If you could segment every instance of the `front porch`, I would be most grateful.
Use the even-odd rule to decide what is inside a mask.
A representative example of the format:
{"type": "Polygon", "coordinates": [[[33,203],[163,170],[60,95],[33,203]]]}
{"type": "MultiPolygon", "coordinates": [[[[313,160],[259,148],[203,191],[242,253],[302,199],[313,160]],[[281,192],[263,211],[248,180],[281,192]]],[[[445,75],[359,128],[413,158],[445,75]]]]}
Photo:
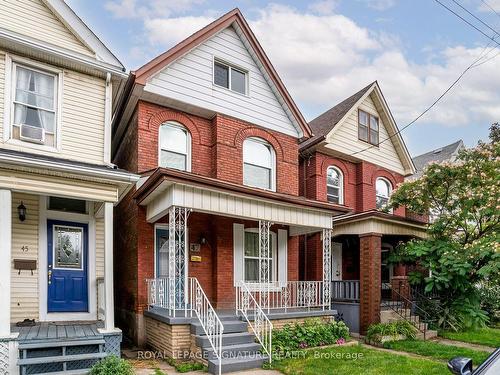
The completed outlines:
{"type": "Polygon", "coordinates": [[[10,153],[6,156],[0,153],[0,157],[9,157],[0,169],[0,297],[2,304],[0,313],[0,368],[11,374],[38,374],[57,371],[90,369],[91,362],[111,353],[119,353],[122,332],[114,325],[113,268],[113,216],[114,204],[128,187],[134,175],[106,167],[70,163],[54,158],[27,157],[25,153],[10,153]],[[112,352],[110,342],[114,343],[112,352]]]}
{"type": "MultiPolygon", "coordinates": [[[[143,272],[149,276],[139,289],[145,291],[144,310],[145,342],[156,349],[166,350],[174,358],[178,352],[209,353],[208,362],[210,371],[233,368],[223,357],[224,351],[234,351],[257,340],[266,359],[270,359],[272,329],[293,321],[300,321],[313,316],[331,319],[335,313],[330,306],[331,274],[330,270],[331,229],[333,205],[319,203],[296,197],[228,184],[221,185],[215,180],[176,171],[159,170],[153,174],[135,194],[136,200],[144,207],[146,220],[152,225],[154,242],[146,236],[143,241],[154,243],[154,248],[142,256],[142,263],[154,266],[143,272]],[[323,278],[317,281],[299,281],[298,269],[299,236],[305,233],[319,233],[322,239],[325,269],[323,278]]],[[[246,358],[236,358],[238,369],[251,368],[256,364],[246,358]]]]}

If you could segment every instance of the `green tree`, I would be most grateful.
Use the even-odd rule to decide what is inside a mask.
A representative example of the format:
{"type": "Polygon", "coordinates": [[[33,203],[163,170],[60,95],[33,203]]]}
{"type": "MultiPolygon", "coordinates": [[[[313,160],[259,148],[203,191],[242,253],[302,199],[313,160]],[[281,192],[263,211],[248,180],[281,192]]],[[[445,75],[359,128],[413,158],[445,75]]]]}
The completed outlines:
{"type": "Polygon", "coordinates": [[[479,308],[480,302],[478,288],[486,286],[498,287],[500,279],[500,128],[498,123],[491,125],[489,142],[479,142],[477,147],[461,151],[455,161],[429,165],[419,179],[403,183],[391,196],[390,207],[405,206],[409,209],[420,214],[432,213],[433,219],[428,227],[426,239],[417,239],[401,245],[392,260],[418,264],[430,273],[413,273],[410,278],[415,282],[420,280],[425,283],[426,291],[437,291],[441,296],[443,307],[457,315],[465,326],[484,324],[486,317],[479,308]]]}

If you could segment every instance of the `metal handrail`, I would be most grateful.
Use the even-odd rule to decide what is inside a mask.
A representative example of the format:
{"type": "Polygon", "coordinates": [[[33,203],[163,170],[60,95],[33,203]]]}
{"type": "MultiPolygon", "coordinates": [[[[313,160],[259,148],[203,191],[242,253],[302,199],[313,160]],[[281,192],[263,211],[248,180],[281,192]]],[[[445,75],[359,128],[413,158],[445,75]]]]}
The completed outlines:
{"type": "Polygon", "coordinates": [[[270,364],[272,360],[272,335],[273,325],[262,308],[252,294],[246,282],[240,281],[236,287],[236,315],[240,312],[246,320],[252,330],[266,353],[268,354],[269,362],[270,364]],[[249,311],[253,311],[253,325],[249,317],[249,311]]]}
{"type": "Polygon", "coordinates": [[[272,310],[279,310],[282,312],[288,312],[289,309],[307,309],[308,311],[312,308],[318,308],[329,309],[329,303],[325,303],[323,299],[324,285],[324,281],[288,281],[284,282],[278,281],[267,283],[245,282],[245,284],[254,297],[258,300],[261,307],[269,313],[272,310]],[[267,298],[258,298],[265,293],[267,298]]]}
{"type": "Polygon", "coordinates": [[[190,277],[189,300],[190,311],[192,317],[193,311],[200,322],[203,329],[218,360],[219,366],[218,365],[219,373],[221,375],[222,361],[222,342],[224,327],[215,310],[212,306],[198,281],[195,277],[190,277]]]}
{"type": "Polygon", "coordinates": [[[405,320],[412,324],[416,329],[423,333],[424,337],[424,341],[426,339],[427,325],[431,320],[428,313],[415,304],[409,299],[405,297],[399,292],[392,288],[391,287],[392,299],[390,300],[386,300],[382,301],[381,305],[389,308],[395,312],[401,317],[405,320]],[[421,323],[423,318],[426,323],[421,323]],[[411,311],[417,310],[416,314],[411,311]]]}
{"type": "MultiPolygon", "coordinates": [[[[188,278],[189,287],[186,291],[186,297],[181,305],[177,307],[184,309],[186,318],[189,314],[192,318],[194,314],[199,320],[203,330],[206,335],[218,361],[219,367],[219,374],[221,374],[222,362],[222,343],[224,327],[215,310],[212,306],[198,281],[195,277],[188,278]]],[[[148,290],[148,307],[158,307],[167,309],[175,314],[175,310],[176,306],[172,306],[168,297],[170,288],[175,285],[175,278],[166,278],[146,279],[148,290]]]]}
{"type": "MultiPolygon", "coordinates": [[[[434,297],[437,297],[436,293],[429,296],[422,293],[415,288],[411,288],[410,291],[411,295],[411,299],[416,303],[420,300],[424,300],[429,303],[433,304],[435,309],[439,312],[441,316],[445,317],[445,312],[444,308],[440,304],[440,300],[434,297]]],[[[453,330],[458,331],[458,327],[459,323],[453,316],[449,316],[446,322],[453,330]]]]}

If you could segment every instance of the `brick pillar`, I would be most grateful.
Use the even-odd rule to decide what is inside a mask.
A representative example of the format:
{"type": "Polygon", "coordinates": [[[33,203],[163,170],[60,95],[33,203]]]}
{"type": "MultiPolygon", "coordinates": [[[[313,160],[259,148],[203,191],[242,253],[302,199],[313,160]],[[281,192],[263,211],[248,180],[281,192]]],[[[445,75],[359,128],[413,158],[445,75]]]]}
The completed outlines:
{"type": "Polygon", "coordinates": [[[392,297],[393,301],[401,299],[400,298],[399,296],[402,296],[403,298],[410,299],[410,287],[407,276],[394,276],[391,280],[392,297]]]}
{"type": "Polygon", "coordinates": [[[406,269],[406,265],[399,263],[394,266],[394,276],[406,276],[407,272],[406,269]]]}
{"type": "Polygon", "coordinates": [[[360,235],[360,333],[364,335],[369,325],[380,322],[381,285],[381,234],[373,233],[369,233],[360,235]]]}

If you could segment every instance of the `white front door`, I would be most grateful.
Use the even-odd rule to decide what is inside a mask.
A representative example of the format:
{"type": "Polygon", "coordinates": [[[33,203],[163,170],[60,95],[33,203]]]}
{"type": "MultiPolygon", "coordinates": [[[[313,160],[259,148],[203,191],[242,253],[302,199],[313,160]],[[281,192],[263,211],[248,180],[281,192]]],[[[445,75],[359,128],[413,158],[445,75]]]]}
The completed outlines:
{"type": "Polygon", "coordinates": [[[342,280],[342,243],[333,242],[332,245],[332,280],[342,280]]]}

